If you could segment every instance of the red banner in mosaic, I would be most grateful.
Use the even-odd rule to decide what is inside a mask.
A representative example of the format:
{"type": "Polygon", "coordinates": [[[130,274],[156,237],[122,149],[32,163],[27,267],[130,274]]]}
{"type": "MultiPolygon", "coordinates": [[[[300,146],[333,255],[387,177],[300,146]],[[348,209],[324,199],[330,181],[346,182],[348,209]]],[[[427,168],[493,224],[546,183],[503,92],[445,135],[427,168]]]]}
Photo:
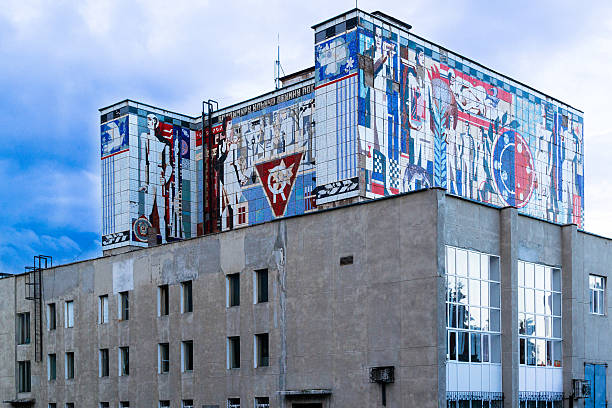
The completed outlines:
{"type": "Polygon", "coordinates": [[[287,156],[267,162],[256,164],[256,168],[270,206],[275,217],[283,216],[286,210],[287,204],[291,194],[302,157],[302,152],[287,156]]]}

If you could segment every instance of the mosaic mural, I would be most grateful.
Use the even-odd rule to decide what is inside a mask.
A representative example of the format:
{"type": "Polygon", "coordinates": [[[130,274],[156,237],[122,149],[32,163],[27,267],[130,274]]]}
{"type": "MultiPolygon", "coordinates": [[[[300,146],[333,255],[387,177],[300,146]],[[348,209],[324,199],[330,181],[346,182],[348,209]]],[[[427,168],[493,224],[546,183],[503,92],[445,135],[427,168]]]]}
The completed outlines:
{"type": "Polygon", "coordinates": [[[572,222],[582,227],[584,215],[583,146],[582,113],[400,29],[378,26],[366,19],[355,17],[315,32],[314,79],[301,82],[213,115],[211,129],[197,130],[196,119],[160,110],[148,111],[129,105],[101,116],[101,145],[103,212],[103,248],[132,244],[145,246],[268,221],[276,218],[306,213],[332,202],[347,199],[373,199],[429,187],[441,187],[458,196],[499,207],[512,206],[529,215],[563,224],[572,222]]]}
{"type": "Polygon", "coordinates": [[[195,132],[189,128],[189,124],[171,117],[131,108],[128,113],[119,118],[101,124],[101,134],[103,215],[103,248],[108,249],[125,242],[134,245],[144,246],[188,238],[196,235],[196,172],[194,148],[196,143],[195,132]]]}
{"type": "Polygon", "coordinates": [[[432,186],[444,187],[449,193],[500,207],[515,206],[523,213],[560,223],[575,223],[582,227],[584,203],[583,174],[583,120],[580,113],[485,69],[413,36],[407,39],[362,19],[357,30],[359,49],[358,118],[359,152],[363,157],[366,197],[375,198],[432,186]]]}
{"type": "Polygon", "coordinates": [[[260,103],[219,117],[223,123],[212,128],[214,157],[215,182],[219,187],[219,207],[222,230],[260,223],[279,217],[301,214],[317,209],[314,198],[316,149],[314,139],[313,118],[315,107],[311,84],[296,91],[275,96],[267,103],[260,103]]]}

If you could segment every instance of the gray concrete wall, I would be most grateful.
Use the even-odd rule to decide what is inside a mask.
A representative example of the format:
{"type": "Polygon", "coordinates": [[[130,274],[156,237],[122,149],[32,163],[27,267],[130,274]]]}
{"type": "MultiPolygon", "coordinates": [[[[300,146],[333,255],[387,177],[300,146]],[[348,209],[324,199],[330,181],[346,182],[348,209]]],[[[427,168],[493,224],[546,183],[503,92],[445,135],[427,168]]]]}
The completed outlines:
{"type": "MultiPolygon", "coordinates": [[[[445,195],[441,190],[432,190],[295,217],[228,232],[49,269],[44,274],[44,304],[57,303],[57,330],[48,332],[45,317],[43,364],[33,364],[33,394],[40,408],[53,401],[61,407],[66,401],[91,406],[106,400],[114,407],[120,401],[129,401],[136,406],[156,406],[157,401],[169,399],[178,407],[181,399],[193,399],[196,405],[217,404],[224,407],[227,397],[240,397],[243,406],[252,406],[254,396],[270,396],[271,406],[278,407],[297,400],[279,396],[279,390],[331,389],[331,397],[316,397],[328,407],[381,406],[381,386],[368,382],[369,367],[394,365],[396,381],[387,387],[388,407],[445,407],[445,373],[446,341],[444,287],[445,244],[502,256],[502,340],[503,381],[507,407],[513,405],[517,395],[516,260],[520,259],[563,268],[565,381],[584,376],[584,361],[610,362],[610,319],[588,314],[588,271],[607,277],[612,254],[611,241],[519,215],[514,209],[501,210],[445,195]],[[270,367],[253,368],[253,335],[264,331],[270,334],[270,367]],[[253,305],[253,271],[269,268],[269,303],[253,305]],[[226,370],[226,337],[241,337],[241,369],[226,370]],[[240,273],[241,306],[226,308],[226,274],[240,273]],[[180,347],[183,340],[194,341],[194,372],[180,373],[180,347]],[[193,279],[193,313],[180,313],[180,282],[193,279]],[[157,288],[164,283],[170,285],[170,315],[157,317],[157,288]],[[170,374],[157,374],[157,343],[170,343],[170,374]],[[118,377],[118,350],[122,346],[130,347],[130,376],[118,377]],[[130,321],[118,320],[118,291],[130,292],[130,321]],[[110,377],[98,377],[98,349],[110,350],[110,377]],[[98,297],[109,294],[109,324],[98,325],[98,297]],[[67,351],[75,352],[75,380],[64,379],[64,356],[67,351]],[[64,328],[64,301],[75,301],[75,327],[64,328]],[[57,380],[47,381],[46,355],[57,353],[57,380]],[[340,257],[353,256],[353,264],[340,265],[340,257]]],[[[15,398],[14,360],[33,359],[34,345],[15,346],[15,312],[32,310],[32,303],[24,299],[24,276],[0,280],[0,354],[5,362],[0,368],[0,401],[15,398]]]]}
{"type": "Polygon", "coordinates": [[[15,278],[5,278],[0,280],[0,380],[0,401],[16,398],[15,369],[16,338],[15,335],[16,322],[15,318],[15,278]]]}
{"type": "MultiPolygon", "coordinates": [[[[219,234],[46,270],[44,303],[56,302],[58,313],[57,331],[44,331],[44,364],[33,364],[33,391],[38,404],[74,402],[86,407],[105,400],[115,406],[120,400],[138,402],[138,406],[155,406],[158,400],[170,400],[178,407],[181,399],[193,399],[196,405],[213,404],[224,406],[227,397],[240,397],[244,406],[252,406],[254,396],[269,396],[273,407],[293,401],[279,397],[278,390],[332,389],[332,396],[320,398],[328,406],[381,406],[381,386],[368,382],[369,367],[394,365],[396,382],[387,387],[387,406],[437,407],[443,403],[445,346],[444,304],[439,302],[444,293],[442,237],[436,226],[443,227],[444,192],[433,190],[365,205],[359,205],[264,224],[219,234]],[[270,333],[270,367],[253,368],[253,335],[262,332],[270,333]],[[253,305],[253,271],[268,267],[270,302],[253,305]],[[241,337],[241,369],[226,370],[226,337],[241,337]],[[241,306],[226,308],[226,274],[240,273],[241,306]],[[194,341],[194,373],[180,373],[180,348],[182,339],[194,341]],[[193,279],[194,313],[180,314],[180,282],[193,279]],[[157,317],[157,286],[166,283],[170,288],[170,316],[157,317]],[[170,374],[157,374],[157,343],[170,343],[170,374]],[[130,321],[117,320],[118,291],[130,290],[130,321]],[[118,348],[122,346],[130,346],[130,377],[118,377],[118,348]],[[110,377],[98,378],[98,349],[110,349],[110,377]],[[97,323],[99,296],[109,294],[109,324],[97,323]],[[67,350],[75,353],[75,380],[64,380],[64,357],[67,350]],[[46,381],[46,354],[57,353],[57,380],[46,381]],[[75,327],[65,329],[64,306],[66,299],[75,301],[75,327]],[[353,264],[340,266],[340,257],[353,255],[353,264]]],[[[19,346],[18,355],[33,360],[33,346],[19,346]]],[[[1,316],[14,322],[14,312],[8,308],[1,316]]],[[[18,309],[31,306],[18,295],[18,309]]],[[[19,287],[25,278],[17,277],[19,287]]]]}

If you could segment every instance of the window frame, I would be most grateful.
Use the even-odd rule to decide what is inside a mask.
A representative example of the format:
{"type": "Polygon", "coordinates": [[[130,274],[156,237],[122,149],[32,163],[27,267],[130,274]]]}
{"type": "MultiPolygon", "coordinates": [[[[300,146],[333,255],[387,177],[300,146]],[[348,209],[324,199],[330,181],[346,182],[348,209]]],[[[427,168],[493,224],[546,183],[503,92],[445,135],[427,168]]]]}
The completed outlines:
{"type": "Polygon", "coordinates": [[[16,341],[17,345],[27,345],[31,343],[31,321],[29,312],[21,312],[17,314],[17,324],[16,341]]]}
{"type": "Polygon", "coordinates": [[[101,324],[107,324],[109,321],[109,299],[108,294],[104,294],[106,295],[100,295],[99,297],[98,308],[98,323],[101,324]]]}
{"type": "Polygon", "coordinates": [[[501,261],[498,255],[454,246],[445,245],[445,265],[446,291],[445,296],[446,318],[446,361],[461,364],[484,364],[501,365],[501,261]],[[472,325],[471,320],[475,309],[479,320],[476,325],[472,325]],[[465,286],[462,293],[458,288],[461,282],[465,286]],[[472,295],[472,289],[476,289],[477,296],[472,295]],[[461,252],[461,259],[457,256],[461,252]]]}
{"type": "Polygon", "coordinates": [[[227,399],[227,408],[240,408],[241,406],[240,398],[238,397],[232,397],[227,399]]]}
{"type": "Polygon", "coordinates": [[[129,291],[119,292],[118,307],[118,319],[121,321],[128,321],[130,318],[129,295],[129,291]]]}
{"type": "Polygon", "coordinates": [[[526,367],[536,367],[552,369],[563,369],[563,302],[562,271],[561,267],[540,263],[536,263],[518,259],[517,264],[517,299],[518,323],[517,331],[519,340],[518,344],[519,366],[526,367]]]}
{"type": "Polygon", "coordinates": [[[269,408],[270,404],[269,399],[269,397],[254,397],[254,408],[269,408]]]}
{"type": "Polygon", "coordinates": [[[158,317],[167,316],[169,315],[169,284],[158,285],[158,317]]]}
{"type": "Polygon", "coordinates": [[[193,313],[193,283],[192,279],[187,281],[181,282],[181,313],[193,313]]]}
{"type": "Polygon", "coordinates": [[[240,352],[240,336],[228,336],[227,339],[227,369],[233,370],[236,369],[240,369],[240,357],[241,359],[240,352]]]}
{"type": "Polygon", "coordinates": [[[228,308],[240,306],[240,273],[235,273],[231,274],[226,274],[226,303],[228,308]]]}
{"type": "Polygon", "coordinates": [[[170,356],[169,343],[158,343],[158,374],[165,374],[169,373],[170,369],[170,356]],[[165,358],[163,357],[165,353],[165,358]]]}
{"type": "Polygon", "coordinates": [[[49,353],[47,356],[47,380],[50,381],[55,381],[57,378],[57,355],[54,353],[49,353]]]}
{"type": "Polygon", "coordinates": [[[194,358],[193,340],[185,340],[187,341],[182,341],[181,346],[181,372],[183,373],[192,372],[193,370],[194,362],[193,358],[194,358]]]}
{"type": "Polygon", "coordinates": [[[269,338],[269,333],[259,333],[254,335],[254,368],[261,368],[270,366],[269,338]]]}
{"type": "Polygon", "coordinates": [[[31,392],[31,362],[28,360],[24,360],[22,361],[18,361],[18,368],[17,389],[18,393],[27,393],[31,392]]]}
{"type": "Polygon", "coordinates": [[[99,349],[99,377],[102,378],[109,377],[110,375],[109,349],[107,348],[101,348],[103,349],[99,349]]]}
{"type": "Polygon", "coordinates": [[[605,276],[598,275],[594,274],[589,274],[589,310],[590,314],[598,316],[606,316],[606,296],[607,280],[605,276]],[[602,287],[600,288],[594,287],[592,280],[595,280],[600,278],[602,287]],[[595,300],[596,296],[598,299],[597,304],[597,310],[595,310],[595,300]]]}
{"type": "Polygon", "coordinates": [[[57,326],[57,316],[56,303],[52,302],[54,303],[51,303],[47,304],[47,330],[49,331],[56,330],[57,326]]]}
{"type": "Polygon", "coordinates": [[[65,328],[73,328],[74,326],[74,300],[67,300],[64,302],[65,310],[65,328]]]}
{"type": "Polygon", "coordinates": [[[68,350],[65,354],[65,379],[68,380],[73,380],[75,377],[75,357],[74,352],[68,350]]]}
{"type": "Polygon", "coordinates": [[[253,282],[254,292],[253,302],[254,304],[267,303],[269,302],[269,272],[267,268],[256,270],[255,269],[254,274],[253,282]],[[263,277],[265,277],[265,282],[263,282],[263,277]]]}
{"type": "Polygon", "coordinates": [[[123,376],[129,376],[129,346],[123,346],[118,348],[118,376],[122,377],[123,376]]]}

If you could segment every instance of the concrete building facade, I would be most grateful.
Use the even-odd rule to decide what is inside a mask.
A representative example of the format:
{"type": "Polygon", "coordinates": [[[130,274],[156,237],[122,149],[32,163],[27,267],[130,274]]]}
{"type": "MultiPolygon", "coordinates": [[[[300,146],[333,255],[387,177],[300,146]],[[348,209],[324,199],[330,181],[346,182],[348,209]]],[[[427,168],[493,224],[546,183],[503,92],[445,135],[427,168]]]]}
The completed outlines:
{"type": "Polygon", "coordinates": [[[366,406],[474,408],[604,408],[610,398],[608,365],[612,357],[608,280],[612,241],[584,232],[583,121],[582,111],[412,33],[411,26],[383,13],[355,9],[314,25],[314,67],[279,79],[280,89],[221,109],[213,100],[204,101],[201,115],[188,116],[127,99],[100,109],[102,204],[102,258],[56,267],[42,267],[0,280],[0,357],[0,400],[9,405],[55,408],[98,407],[291,407],[300,408],[366,406]]]}
{"type": "Polygon", "coordinates": [[[43,270],[43,324],[41,361],[35,361],[33,334],[28,344],[19,344],[21,327],[13,319],[25,312],[34,313],[32,302],[24,299],[26,274],[0,280],[2,307],[2,400],[17,406],[171,406],[311,407],[382,406],[382,385],[369,380],[374,367],[393,367],[393,382],[385,385],[386,406],[397,407],[603,407],[612,394],[604,387],[612,354],[607,287],[604,291],[602,309],[593,303],[589,277],[608,279],[612,252],[612,241],[579,231],[575,225],[561,226],[519,214],[515,208],[498,209],[449,195],[440,189],[432,189],[341,207],[231,231],[43,270]],[[532,287],[562,299],[557,313],[555,300],[551,300],[551,320],[562,315],[561,333],[548,334],[547,323],[540,329],[539,306],[524,310],[536,313],[533,332],[521,326],[525,293],[532,287]],[[575,398],[574,380],[591,379],[591,399],[575,398]],[[31,373],[30,392],[24,392],[19,366],[28,361],[31,373]],[[55,304],[55,329],[50,329],[49,306],[55,304]],[[478,303],[490,313],[488,319],[474,312],[478,303]],[[535,272],[541,268],[551,281],[550,287],[535,272]],[[55,380],[50,373],[50,354],[55,356],[55,380]],[[561,355],[551,344],[561,338],[561,355]],[[480,293],[473,290],[472,280],[479,280],[480,293]],[[532,278],[525,278],[529,265],[534,265],[532,278]],[[122,354],[128,348],[127,374],[122,354]],[[461,333],[468,333],[467,344],[461,344],[461,333]],[[495,308],[502,310],[495,324],[495,308]]]}

